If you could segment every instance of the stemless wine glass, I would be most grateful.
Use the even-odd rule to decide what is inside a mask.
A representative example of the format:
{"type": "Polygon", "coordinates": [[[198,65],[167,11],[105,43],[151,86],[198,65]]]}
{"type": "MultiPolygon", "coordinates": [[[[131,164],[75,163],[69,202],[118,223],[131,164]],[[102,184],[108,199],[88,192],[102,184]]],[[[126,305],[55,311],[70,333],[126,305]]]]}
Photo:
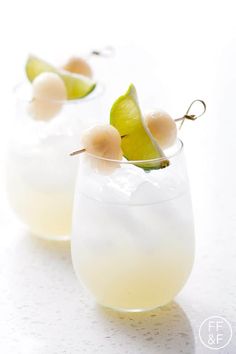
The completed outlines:
{"type": "Polygon", "coordinates": [[[171,301],[184,285],[192,268],[194,256],[194,229],[190,194],[183,152],[183,144],[179,139],[175,146],[168,151],[169,166],[163,169],[142,169],[142,165],[156,165],[161,159],[146,161],[117,161],[100,158],[85,152],[81,157],[74,202],[72,242],[72,255],[75,272],[99,304],[120,311],[146,311],[166,304],[171,301]],[[104,173],[104,164],[107,165],[104,173]]]}
{"type": "Polygon", "coordinates": [[[82,131],[103,119],[100,101],[105,88],[102,84],[98,84],[94,91],[83,99],[61,101],[63,107],[58,114],[49,121],[38,121],[32,118],[29,112],[29,103],[32,93],[32,89],[29,83],[24,82],[19,84],[15,89],[16,107],[16,114],[14,118],[7,157],[7,188],[10,204],[18,216],[29,228],[32,234],[48,239],[59,240],[68,240],[71,230],[72,211],[75,180],[78,160],[69,157],[69,153],[79,145],[82,131]]]}

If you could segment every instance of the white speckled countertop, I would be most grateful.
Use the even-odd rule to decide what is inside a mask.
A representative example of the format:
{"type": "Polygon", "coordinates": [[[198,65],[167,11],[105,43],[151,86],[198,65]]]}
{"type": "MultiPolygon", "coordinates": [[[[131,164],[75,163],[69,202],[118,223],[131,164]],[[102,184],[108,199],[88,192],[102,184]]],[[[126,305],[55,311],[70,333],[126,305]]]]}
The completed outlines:
{"type": "MultiPolygon", "coordinates": [[[[192,99],[201,98],[207,102],[208,109],[205,118],[185,125],[182,135],[184,141],[193,200],[196,232],[196,260],[190,279],[172,304],[147,314],[129,314],[117,313],[98,307],[77,281],[72,268],[69,243],[48,242],[32,237],[17,220],[8,207],[5,194],[4,166],[0,167],[0,354],[7,354],[169,354],[202,354],[215,352],[204,347],[200,341],[198,333],[201,324],[208,316],[222,316],[229,321],[233,329],[233,338],[228,346],[216,352],[222,354],[236,354],[236,172],[235,161],[236,141],[235,94],[236,90],[235,13],[232,8],[214,3],[214,12],[209,2],[199,0],[196,7],[193,1],[172,2],[173,10],[169,11],[169,2],[163,2],[156,17],[156,0],[149,6],[147,20],[143,27],[143,9],[136,4],[135,16],[131,27],[130,20],[132,6],[125,2],[129,15],[124,17],[122,5],[113,10],[114,3],[102,0],[96,4],[97,8],[91,14],[90,3],[84,2],[84,12],[89,11],[94,27],[82,41],[92,47],[94,39],[94,28],[98,30],[97,37],[108,43],[114,43],[130,35],[127,40],[135,38],[146,48],[151,48],[155,58],[157,81],[158,85],[151,88],[147,62],[142,68],[142,79],[138,74],[138,87],[143,79],[143,91],[156,93],[160,104],[171,113],[180,114],[192,99]],[[101,26],[102,21],[98,15],[101,8],[106,8],[106,26],[101,26]],[[118,14],[110,23],[108,12],[118,14]],[[167,13],[172,26],[164,24],[167,13]],[[180,4],[184,10],[176,17],[180,4]],[[199,16],[200,26],[192,21],[199,16]],[[116,21],[122,17],[122,26],[116,21]],[[110,26],[108,32],[107,21],[110,26]]],[[[16,80],[16,74],[23,65],[28,49],[37,52],[46,58],[55,37],[51,17],[45,15],[43,6],[36,10],[40,12],[36,17],[28,15],[35,13],[35,2],[24,0],[15,3],[13,12],[11,1],[6,3],[8,16],[19,32],[9,31],[7,45],[1,68],[12,67],[1,74],[0,90],[4,99],[1,103],[0,157],[3,161],[6,138],[5,130],[6,118],[12,105],[10,90],[16,80]],[[24,21],[22,7],[27,9],[24,21]],[[40,25],[44,16],[44,27],[40,25]],[[30,34],[28,28],[34,28],[30,34]]],[[[74,49],[75,39],[71,32],[71,23],[78,23],[77,11],[71,11],[76,1],[68,0],[70,5],[60,7],[57,1],[57,17],[53,24],[62,43],[63,52],[74,49]],[[69,8],[70,12],[67,20],[65,14],[69,8]],[[61,26],[61,17],[66,26],[61,26]]],[[[126,77],[127,73],[117,71],[115,62],[111,76],[106,76],[108,87],[122,76],[126,77]]],[[[127,54],[123,58],[129,72],[134,66],[140,75],[140,62],[132,60],[127,64],[127,54]]],[[[86,28],[86,14],[77,25],[86,28]]],[[[47,7],[52,13],[55,2],[47,2],[47,7]]],[[[0,21],[4,25],[0,32],[5,34],[7,23],[0,21]]]]}

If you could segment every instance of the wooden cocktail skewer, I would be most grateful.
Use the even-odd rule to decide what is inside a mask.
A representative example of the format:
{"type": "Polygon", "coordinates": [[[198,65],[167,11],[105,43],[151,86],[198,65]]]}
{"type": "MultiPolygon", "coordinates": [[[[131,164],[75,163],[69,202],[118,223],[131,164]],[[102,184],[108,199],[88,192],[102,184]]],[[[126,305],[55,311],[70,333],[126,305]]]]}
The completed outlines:
{"type": "MultiPolygon", "coordinates": [[[[193,101],[192,102],[188,108],[184,116],[173,120],[176,122],[182,121],[181,122],[179,129],[181,129],[185,120],[187,119],[191,120],[195,120],[203,115],[206,111],[206,105],[204,101],[199,99],[197,99],[193,101]],[[201,113],[197,115],[193,114],[189,114],[190,111],[192,107],[196,102],[200,102],[203,106],[203,110],[201,113]]],[[[70,156],[74,156],[84,152],[87,150],[84,148],[82,148],[82,149],[74,151],[71,154],[70,152],[70,156]]],[[[122,136],[120,137],[122,138],[126,135],[122,136]]]]}
{"type": "Polygon", "coordinates": [[[78,150],[71,153],[70,152],[70,156],[74,156],[78,154],[82,153],[86,151],[87,150],[83,148],[83,149],[78,150]]]}
{"type": "Polygon", "coordinates": [[[180,118],[175,119],[175,122],[181,121],[181,123],[179,129],[181,129],[183,125],[185,120],[187,119],[191,120],[195,120],[203,115],[206,111],[206,105],[204,101],[202,100],[197,99],[193,101],[192,102],[188,108],[184,116],[180,118]],[[199,115],[189,114],[190,111],[192,107],[196,102],[200,102],[203,106],[203,111],[199,115]]]}
{"type": "Polygon", "coordinates": [[[113,47],[109,45],[99,50],[93,50],[88,54],[91,56],[95,56],[108,57],[106,58],[113,57],[115,55],[115,51],[114,47],[113,47]]]}

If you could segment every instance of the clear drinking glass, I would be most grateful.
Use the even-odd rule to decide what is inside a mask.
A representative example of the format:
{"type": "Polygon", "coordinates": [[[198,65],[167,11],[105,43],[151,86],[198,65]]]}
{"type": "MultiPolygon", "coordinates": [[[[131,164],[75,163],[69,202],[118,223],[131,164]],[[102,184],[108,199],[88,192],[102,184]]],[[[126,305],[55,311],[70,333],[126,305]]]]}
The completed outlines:
{"type": "Polygon", "coordinates": [[[94,91],[85,98],[64,101],[62,108],[55,117],[48,121],[38,121],[32,118],[29,113],[29,103],[32,93],[32,88],[30,84],[25,82],[18,85],[15,89],[16,113],[12,123],[12,133],[10,139],[7,157],[7,188],[10,204],[18,216],[29,228],[32,234],[48,239],[59,240],[68,240],[71,230],[72,211],[74,191],[78,160],[70,157],[69,153],[78,147],[83,130],[101,121],[103,115],[100,102],[104,90],[103,85],[98,84],[94,91]]]}
{"type": "Polygon", "coordinates": [[[75,272],[99,304],[121,311],[146,311],[166,304],[171,301],[184,285],[192,268],[194,256],[194,231],[191,201],[183,151],[183,144],[179,139],[175,147],[168,151],[169,166],[163,169],[154,169],[147,171],[137,165],[148,164],[156,164],[160,160],[140,161],[114,161],[97,157],[86,153],[80,156],[81,161],[77,179],[77,183],[74,204],[72,240],[72,255],[75,272]],[[107,167],[106,172],[100,172],[105,163],[107,167]]]}

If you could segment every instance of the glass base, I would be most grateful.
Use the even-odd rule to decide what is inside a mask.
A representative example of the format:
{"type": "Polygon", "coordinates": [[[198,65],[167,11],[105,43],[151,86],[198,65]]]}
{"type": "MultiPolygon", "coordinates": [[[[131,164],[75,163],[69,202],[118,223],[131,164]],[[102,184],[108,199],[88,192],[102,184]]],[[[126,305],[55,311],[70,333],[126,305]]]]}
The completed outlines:
{"type": "Polygon", "coordinates": [[[164,304],[153,306],[149,308],[123,308],[108,306],[104,305],[100,303],[98,303],[98,305],[105,309],[108,309],[116,312],[129,313],[140,313],[149,312],[155,310],[164,306],[165,306],[171,302],[172,301],[169,301],[165,304],[164,304]]]}
{"type": "Polygon", "coordinates": [[[61,242],[70,241],[70,237],[69,233],[68,235],[47,235],[37,234],[31,231],[31,235],[34,237],[50,241],[59,241],[61,242]]]}

